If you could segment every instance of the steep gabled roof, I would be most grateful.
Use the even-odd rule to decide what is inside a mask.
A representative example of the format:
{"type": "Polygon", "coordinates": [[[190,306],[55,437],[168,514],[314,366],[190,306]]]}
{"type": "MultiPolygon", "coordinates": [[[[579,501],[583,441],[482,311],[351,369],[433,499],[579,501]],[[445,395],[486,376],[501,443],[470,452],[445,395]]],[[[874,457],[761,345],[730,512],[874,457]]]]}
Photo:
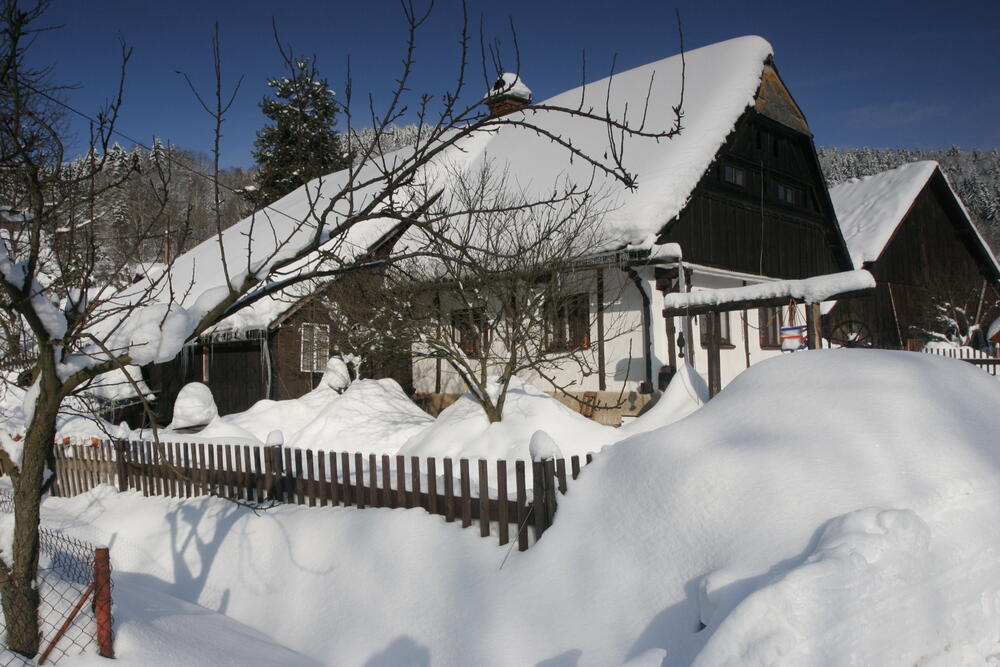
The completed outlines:
{"type": "Polygon", "coordinates": [[[1000,265],[972,221],[966,208],[935,161],[919,161],[902,165],[897,168],[859,179],[855,178],[831,188],[830,193],[843,234],[856,268],[861,268],[864,263],[877,260],[912,207],[917,197],[936,175],[947,185],[955,206],[964,222],[977,240],[981,251],[981,258],[992,271],[995,279],[1000,275],[1000,265]]]}
{"type": "MultiPolygon", "coordinates": [[[[574,160],[569,150],[534,131],[513,125],[469,137],[424,171],[424,179],[448,187],[449,173],[480,170],[485,162],[509,169],[518,188],[544,196],[558,183],[589,184],[608,198],[610,211],[601,222],[608,247],[650,248],[661,228],[683,210],[700,179],[748,106],[754,105],[763,70],[773,51],[768,41],[752,35],[713,44],[620,73],[558,95],[539,104],[582,109],[602,116],[605,112],[650,131],[669,129],[674,119],[672,108],[683,102],[683,132],[668,142],[636,137],[625,139],[621,158],[629,171],[638,175],[637,188],[631,191],[578,158],[574,160]]],[[[230,275],[245,275],[246,266],[255,266],[279,245],[277,240],[290,236],[277,255],[288,255],[307,240],[316,227],[309,221],[311,200],[321,206],[344,185],[345,175],[340,171],[306,185],[273,204],[266,218],[260,212],[224,231],[222,242],[231,257],[240,258],[230,275]],[[248,259],[247,244],[252,236],[254,240],[248,259]]],[[[591,119],[530,107],[511,116],[524,115],[529,122],[554,135],[571,140],[574,147],[597,157],[609,153],[607,126],[591,119]]],[[[181,257],[173,272],[179,290],[192,283],[191,302],[207,287],[225,290],[219,241],[211,238],[181,257]]],[[[265,298],[215,326],[216,331],[267,326],[279,319],[302,292],[295,288],[274,298],[265,298]]],[[[354,228],[336,252],[344,263],[361,256],[396,226],[395,219],[370,220],[354,228]]],[[[372,195],[365,191],[358,194],[357,200],[372,195]]],[[[386,158],[406,154],[406,148],[386,158]]]]}

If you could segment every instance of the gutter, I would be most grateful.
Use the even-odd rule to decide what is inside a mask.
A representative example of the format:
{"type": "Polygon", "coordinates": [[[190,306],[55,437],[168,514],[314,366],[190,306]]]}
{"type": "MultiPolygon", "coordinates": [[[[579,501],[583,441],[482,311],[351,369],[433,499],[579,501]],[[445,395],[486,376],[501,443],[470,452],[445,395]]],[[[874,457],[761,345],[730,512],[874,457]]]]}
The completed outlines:
{"type": "Polygon", "coordinates": [[[645,380],[640,387],[640,394],[650,394],[654,391],[651,352],[651,301],[644,286],[643,281],[633,267],[629,266],[625,270],[639,291],[643,303],[642,312],[643,326],[642,330],[643,338],[643,352],[645,372],[645,380]]]}

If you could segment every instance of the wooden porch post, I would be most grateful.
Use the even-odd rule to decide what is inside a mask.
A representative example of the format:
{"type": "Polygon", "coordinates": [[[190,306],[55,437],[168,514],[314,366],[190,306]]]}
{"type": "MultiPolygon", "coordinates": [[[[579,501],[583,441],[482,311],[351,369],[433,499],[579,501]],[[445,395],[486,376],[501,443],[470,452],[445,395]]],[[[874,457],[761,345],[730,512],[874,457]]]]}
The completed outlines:
{"type": "Polygon", "coordinates": [[[806,303],[806,310],[807,331],[808,339],[808,349],[821,349],[821,315],[820,304],[816,303],[806,303]]]}
{"type": "Polygon", "coordinates": [[[707,329],[706,336],[708,344],[708,371],[709,399],[721,392],[721,360],[720,356],[721,338],[720,316],[718,311],[712,311],[707,314],[707,329]]]}

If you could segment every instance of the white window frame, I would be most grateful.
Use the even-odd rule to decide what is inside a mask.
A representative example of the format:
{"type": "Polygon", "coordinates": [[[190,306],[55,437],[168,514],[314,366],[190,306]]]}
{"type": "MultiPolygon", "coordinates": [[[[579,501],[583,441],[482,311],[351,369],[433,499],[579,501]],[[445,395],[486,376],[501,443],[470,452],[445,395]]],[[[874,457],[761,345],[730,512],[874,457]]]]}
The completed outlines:
{"type": "Polygon", "coordinates": [[[329,333],[329,324],[302,323],[300,333],[300,371],[310,373],[321,373],[325,372],[327,362],[330,356],[329,333]]]}

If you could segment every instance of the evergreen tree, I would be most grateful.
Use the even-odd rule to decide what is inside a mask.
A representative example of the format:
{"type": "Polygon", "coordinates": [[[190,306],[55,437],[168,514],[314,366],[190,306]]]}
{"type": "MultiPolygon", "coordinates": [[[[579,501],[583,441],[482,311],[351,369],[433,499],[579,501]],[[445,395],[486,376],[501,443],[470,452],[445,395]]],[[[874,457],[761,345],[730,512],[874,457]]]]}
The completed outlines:
{"type": "Polygon", "coordinates": [[[258,131],[253,155],[258,167],[258,188],[256,205],[270,203],[312,179],[348,167],[349,157],[344,154],[338,133],[334,129],[337,110],[333,92],[325,78],[319,76],[314,60],[300,56],[288,62],[291,75],[268,80],[268,86],[274,89],[274,97],[266,96],[260,104],[262,111],[271,122],[258,131]]]}

